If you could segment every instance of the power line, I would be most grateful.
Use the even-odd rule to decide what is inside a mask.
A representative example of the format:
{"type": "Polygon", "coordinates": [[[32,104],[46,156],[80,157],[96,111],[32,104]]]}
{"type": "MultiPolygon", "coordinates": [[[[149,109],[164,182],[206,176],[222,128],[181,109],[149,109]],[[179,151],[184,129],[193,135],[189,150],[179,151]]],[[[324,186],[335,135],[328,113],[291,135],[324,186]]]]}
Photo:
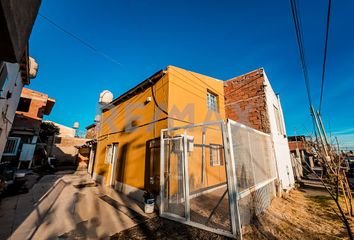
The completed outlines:
{"type": "Polygon", "coordinates": [[[302,36],[301,25],[301,18],[299,14],[298,13],[298,9],[296,4],[296,0],[290,0],[292,13],[295,29],[299,51],[301,64],[304,76],[305,83],[309,105],[312,106],[312,101],[311,97],[310,84],[307,67],[305,59],[305,54],[302,36]]]}
{"type": "Polygon", "coordinates": [[[324,83],[325,77],[326,60],[327,54],[328,38],[329,28],[330,20],[331,4],[331,0],[329,0],[328,3],[327,21],[326,28],[326,35],[324,51],[324,59],[322,69],[321,87],[320,101],[319,108],[319,112],[321,112],[321,111],[323,96],[324,83]]]}
{"type": "Polygon", "coordinates": [[[38,13],[39,16],[55,27],[59,30],[66,34],[75,39],[83,45],[88,48],[95,53],[102,56],[113,63],[121,66],[122,64],[112,57],[105,53],[99,50],[91,44],[74,34],[68,30],[67,30],[56,23],[55,22],[44,15],[40,13],[38,13]]]}

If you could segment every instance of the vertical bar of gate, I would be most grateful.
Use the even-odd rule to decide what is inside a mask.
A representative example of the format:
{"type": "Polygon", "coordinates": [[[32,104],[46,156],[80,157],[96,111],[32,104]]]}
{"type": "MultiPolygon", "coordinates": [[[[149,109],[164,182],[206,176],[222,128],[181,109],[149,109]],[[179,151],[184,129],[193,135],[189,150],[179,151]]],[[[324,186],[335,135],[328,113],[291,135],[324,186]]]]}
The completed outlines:
{"type": "Polygon", "coordinates": [[[187,142],[187,138],[186,129],[184,129],[183,144],[184,147],[183,148],[184,152],[182,161],[183,161],[184,176],[183,178],[184,186],[185,204],[185,217],[187,221],[190,221],[190,203],[189,188],[189,184],[188,165],[188,155],[187,142]]]}
{"type": "Polygon", "coordinates": [[[164,212],[164,208],[165,184],[165,177],[164,172],[165,166],[164,168],[165,161],[164,157],[165,157],[164,151],[165,149],[164,132],[165,131],[161,130],[160,143],[160,214],[163,214],[164,212]]]}
{"type": "MultiPolygon", "coordinates": [[[[232,146],[230,141],[230,137],[231,135],[226,133],[225,124],[224,122],[220,122],[221,126],[224,150],[225,167],[226,167],[227,182],[230,212],[232,232],[233,235],[236,236],[238,235],[238,231],[236,221],[236,217],[238,222],[239,222],[239,218],[238,214],[236,187],[237,187],[234,176],[234,173],[232,165],[231,152],[232,146]]],[[[240,238],[241,240],[242,236],[240,233],[240,238]]]]}

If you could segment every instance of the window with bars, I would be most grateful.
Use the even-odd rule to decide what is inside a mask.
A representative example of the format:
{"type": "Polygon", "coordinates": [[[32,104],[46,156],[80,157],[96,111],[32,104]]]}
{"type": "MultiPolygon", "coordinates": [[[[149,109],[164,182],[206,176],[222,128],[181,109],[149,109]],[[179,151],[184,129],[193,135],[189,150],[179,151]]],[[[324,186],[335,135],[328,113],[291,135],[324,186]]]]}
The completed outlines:
{"type": "Polygon", "coordinates": [[[216,112],[218,111],[218,108],[217,95],[214,94],[210,92],[207,92],[207,103],[208,109],[209,109],[216,112]]]}
{"type": "Polygon", "coordinates": [[[6,143],[3,155],[6,156],[16,156],[17,154],[18,146],[19,148],[20,138],[18,137],[8,137],[8,139],[6,143]]]}
{"type": "Polygon", "coordinates": [[[210,165],[213,166],[220,166],[222,165],[223,155],[222,146],[217,144],[210,144],[210,165]]]}

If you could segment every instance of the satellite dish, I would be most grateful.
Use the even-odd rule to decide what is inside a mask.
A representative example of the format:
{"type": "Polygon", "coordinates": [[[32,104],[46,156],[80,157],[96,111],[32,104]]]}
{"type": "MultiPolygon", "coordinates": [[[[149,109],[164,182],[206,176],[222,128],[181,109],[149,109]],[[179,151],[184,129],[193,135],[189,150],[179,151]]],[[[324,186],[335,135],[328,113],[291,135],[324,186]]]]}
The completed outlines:
{"type": "Polygon", "coordinates": [[[112,102],[113,98],[113,94],[109,91],[107,90],[105,90],[101,92],[99,98],[99,103],[102,104],[107,104],[111,102],[112,102]]]}

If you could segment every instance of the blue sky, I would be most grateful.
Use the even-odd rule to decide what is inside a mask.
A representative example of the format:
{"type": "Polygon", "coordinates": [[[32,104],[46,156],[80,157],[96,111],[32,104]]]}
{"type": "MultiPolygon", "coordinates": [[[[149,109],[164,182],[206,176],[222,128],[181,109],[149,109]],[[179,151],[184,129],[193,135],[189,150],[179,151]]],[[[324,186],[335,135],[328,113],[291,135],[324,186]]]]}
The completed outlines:
{"type": "MultiPolygon", "coordinates": [[[[275,91],[280,94],[288,135],[293,135],[295,127],[298,134],[309,134],[312,130],[312,123],[309,113],[304,81],[301,69],[289,0],[257,1],[154,1],[150,0],[122,1],[105,1],[63,0],[59,1],[43,1],[39,12],[86,41],[96,48],[117,60],[120,64],[115,63],[89,49],[85,46],[56,28],[38,15],[30,40],[30,54],[39,62],[39,74],[31,83],[30,88],[47,93],[58,101],[48,119],[71,127],[75,121],[79,121],[82,127],[89,125],[94,119],[98,97],[102,90],[109,89],[116,97],[154,73],[168,65],[173,65],[224,80],[240,75],[260,67],[264,67],[275,91]]],[[[338,135],[343,145],[354,146],[354,96],[354,70],[354,29],[352,25],[354,21],[354,2],[349,0],[333,1],[327,58],[327,70],[322,113],[327,129],[338,135]]],[[[311,92],[316,108],[319,102],[321,72],[323,57],[327,1],[312,1],[298,0],[302,22],[306,58],[308,65],[311,84],[311,92]]]]}

